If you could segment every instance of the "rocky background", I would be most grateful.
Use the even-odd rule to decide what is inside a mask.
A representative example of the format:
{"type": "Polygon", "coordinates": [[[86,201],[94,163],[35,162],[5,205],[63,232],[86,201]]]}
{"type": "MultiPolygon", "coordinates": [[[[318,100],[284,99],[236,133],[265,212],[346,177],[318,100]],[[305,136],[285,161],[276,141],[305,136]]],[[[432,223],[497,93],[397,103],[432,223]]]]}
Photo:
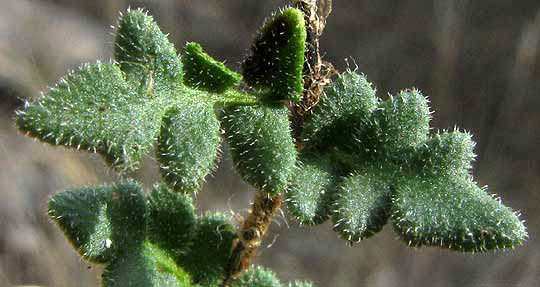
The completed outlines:
{"type": "MultiPolygon", "coordinates": [[[[318,287],[375,286],[536,286],[540,280],[540,119],[540,3],[536,0],[446,1],[334,0],[334,9],[321,43],[325,58],[341,70],[355,65],[376,85],[379,95],[395,93],[404,88],[417,87],[430,97],[435,114],[433,124],[437,129],[452,128],[456,125],[472,132],[477,143],[476,179],[482,185],[489,184],[491,191],[502,197],[504,203],[521,211],[526,221],[531,239],[523,246],[511,251],[469,255],[434,248],[412,249],[397,240],[390,225],[377,235],[351,248],[334,234],[329,223],[315,228],[301,229],[285,217],[278,217],[256,263],[274,268],[283,280],[312,279],[318,287]]],[[[81,261],[56,227],[46,218],[46,203],[49,196],[70,187],[115,181],[115,174],[105,167],[98,156],[48,146],[25,137],[14,129],[13,115],[24,99],[34,98],[65,74],[81,64],[111,57],[113,37],[110,25],[115,24],[119,12],[131,7],[146,7],[180,50],[186,41],[198,41],[212,55],[238,69],[255,31],[267,16],[285,3],[281,0],[199,0],[91,1],[77,0],[1,0],[0,5],[0,286],[28,285],[55,286],[98,286],[100,267],[81,261]]],[[[215,210],[245,214],[254,192],[232,172],[230,162],[226,153],[220,167],[196,200],[201,210],[215,210]]],[[[148,186],[159,179],[152,157],[148,157],[143,168],[133,175],[148,186]]]]}

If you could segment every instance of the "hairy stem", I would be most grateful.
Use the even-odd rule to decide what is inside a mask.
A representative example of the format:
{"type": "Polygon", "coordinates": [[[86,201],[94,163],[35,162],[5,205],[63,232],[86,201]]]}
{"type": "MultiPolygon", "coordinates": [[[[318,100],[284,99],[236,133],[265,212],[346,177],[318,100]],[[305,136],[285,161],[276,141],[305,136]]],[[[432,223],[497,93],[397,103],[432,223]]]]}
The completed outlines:
{"type": "Polygon", "coordinates": [[[337,73],[331,63],[323,61],[320,55],[319,43],[319,39],[322,34],[326,24],[326,19],[331,12],[332,0],[294,0],[294,5],[304,13],[307,34],[303,73],[304,89],[304,94],[300,103],[290,106],[292,127],[297,148],[300,152],[304,144],[301,135],[305,118],[309,115],[312,109],[319,101],[320,96],[322,95],[324,86],[330,83],[330,78],[337,73]]]}
{"type": "Polygon", "coordinates": [[[274,215],[281,205],[282,195],[271,196],[260,191],[256,193],[251,212],[245,220],[239,235],[239,239],[234,248],[230,259],[226,277],[222,286],[228,286],[231,280],[236,278],[250,266],[251,261],[255,256],[258,248],[261,244],[264,237],[265,236],[274,215]]]}
{"type": "MultiPolygon", "coordinates": [[[[301,151],[303,147],[303,140],[301,136],[304,119],[309,113],[312,107],[316,105],[323,91],[323,87],[330,82],[330,78],[335,72],[331,64],[322,61],[319,52],[319,38],[325,26],[326,18],[331,10],[331,0],[293,0],[294,6],[304,13],[307,33],[305,56],[303,72],[304,90],[302,102],[296,105],[290,104],[292,133],[296,144],[297,150],[301,151]]],[[[244,221],[239,234],[239,238],[234,247],[229,263],[226,276],[222,286],[229,286],[230,282],[237,277],[250,266],[252,260],[255,256],[259,247],[264,239],[273,217],[280,208],[282,200],[282,195],[271,196],[259,190],[255,196],[250,213],[244,221]]]]}

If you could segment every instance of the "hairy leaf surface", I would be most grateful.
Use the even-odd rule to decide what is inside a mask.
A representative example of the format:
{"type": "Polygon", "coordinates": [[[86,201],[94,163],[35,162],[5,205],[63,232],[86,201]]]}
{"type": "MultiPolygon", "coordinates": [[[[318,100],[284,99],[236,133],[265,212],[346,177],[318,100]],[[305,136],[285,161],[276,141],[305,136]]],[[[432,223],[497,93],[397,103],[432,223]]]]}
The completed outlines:
{"type": "Polygon", "coordinates": [[[232,282],[231,287],[286,287],[284,286],[293,287],[313,287],[312,283],[308,281],[300,281],[290,282],[286,285],[282,284],[277,276],[271,269],[260,266],[253,266],[243,273],[239,278],[232,282]]]}
{"type": "Polygon", "coordinates": [[[49,202],[49,215],[64,232],[67,238],[79,252],[83,258],[96,263],[106,263],[112,258],[124,254],[131,248],[140,244],[144,239],[146,228],[145,214],[146,210],[145,200],[140,186],[132,182],[128,182],[108,187],[86,188],[75,189],[56,194],[49,202]]]}
{"type": "Polygon", "coordinates": [[[365,172],[367,173],[355,174],[346,177],[340,185],[337,193],[334,207],[335,210],[332,216],[332,220],[334,224],[334,230],[339,233],[342,238],[351,242],[357,242],[363,239],[367,238],[380,231],[386,223],[390,213],[391,201],[390,185],[374,172],[365,172]]]}
{"type": "Polygon", "coordinates": [[[416,148],[410,162],[414,172],[420,175],[431,177],[442,176],[440,177],[455,176],[461,176],[471,171],[472,163],[475,157],[474,150],[475,144],[470,133],[455,131],[451,132],[444,131],[444,132],[435,134],[433,137],[417,147],[416,148]]]}
{"type": "Polygon", "coordinates": [[[237,237],[235,227],[230,224],[230,219],[224,215],[216,214],[210,214],[199,218],[198,217],[196,234],[190,251],[179,258],[177,262],[191,275],[193,282],[205,286],[213,286],[221,283],[225,276],[225,271],[232,251],[233,241],[237,237]]]}
{"type": "Polygon", "coordinates": [[[214,169],[221,140],[220,125],[215,115],[212,103],[206,101],[187,98],[169,111],[164,116],[156,151],[161,173],[164,179],[172,189],[186,193],[195,193],[200,190],[206,176],[214,169]]]}
{"type": "Polygon", "coordinates": [[[152,16],[147,15],[142,9],[129,10],[121,16],[118,22],[118,28],[115,39],[114,54],[115,59],[126,74],[128,81],[141,89],[150,90],[154,93],[174,93],[181,83],[182,79],[182,68],[180,60],[173,45],[169,41],[166,36],[155,22],[152,16]]]}
{"type": "MultiPolygon", "coordinates": [[[[428,103],[428,99],[421,94],[420,91],[414,89],[401,91],[396,97],[391,97],[379,105],[381,111],[377,120],[380,127],[381,134],[380,143],[382,153],[391,152],[397,152],[404,148],[418,145],[428,139],[429,131],[429,123],[431,119],[428,103]]],[[[361,134],[356,137],[361,140],[361,134]]]]}
{"type": "Polygon", "coordinates": [[[317,225],[322,223],[329,218],[337,186],[338,178],[338,171],[334,163],[329,158],[323,158],[307,154],[303,154],[295,170],[291,183],[286,192],[287,197],[286,201],[289,212],[300,224],[307,225],[317,225]]]}
{"type": "Polygon", "coordinates": [[[177,258],[183,254],[188,253],[195,237],[196,233],[196,221],[195,209],[191,197],[185,194],[173,192],[164,185],[159,185],[154,187],[153,191],[148,195],[148,237],[149,241],[169,253],[173,258],[177,258]]]}
{"type": "Polygon", "coordinates": [[[183,67],[185,75],[183,79],[184,84],[193,88],[200,89],[210,92],[217,93],[223,93],[228,89],[239,84],[242,76],[228,69],[223,63],[215,60],[203,51],[202,47],[197,43],[191,42],[192,43],[187,43],[184,49],[184,55],[182,59],[183,67]]]}
{"type": "Polygon", "coordinates": [[[367,122],[372,116],[372,112],[377,108],[378,100],[375,94],[376,92],[371,83],[367,81],[366,77],[353,71],[347,70],[338,77],[325,92],[320,101],[315,107],[313,114],[306,123],[304,128],[303,135],[307,149],[323,149],[329,146],[338,146],[342,149],[350,149],[350,145],[354,143],[353,132],[359,128],[362,132],[367,126],[367,122]]]}
{"type": "Polygon", "coordinates": [[[257,35],[251,47],[250,53],[242,64],[243,74],[246,83],[256,88],[271,92],[263,94],[270,100],[291,100],[296,102],[300,101],[303,89],[302,73],[304,64],[304,54],[307,34],[303,14],[300,10],[293,8],[287,8],[268,19],[263,26],[257,35]]]}
{"type": "Polygon", "coordinates": [[[232,283],[231,287],[281,287],[283,286],[277,276],[272,270],[259,266],[253,266],[245,272],[236,280],[232,283]]]}
{"type": "Polygon", "coordinates": [[[231,149],[231,154],[237,171],[246,181],[261,190],[273,195],[284,192],[294,168],[296,160],[296,151],[291,134],[288,117],[288,110],[285,106],[264,105],[260,106],[231,106],[224,109],[221,122],[231,149]]]}
{"type": "Polygon", "coordinates": [[[500,200],[487,193],[485,189],[477,186],[470,176],[452,176],[430,181],[417,179],[412,179],[406,184],[397,185],[393,198],[393,203],[391,219],[395,229],[406,243],[412,246],[420,246],[424,245],[439,246],[461,251],[475,252],[514,247],[522,243],[527,237],[527,233],[523,224],[514,211],[502,204],[500,200]]]}
{"type": "Polygon", "coordinates": [[[176,265],[169,255],[150,243],[146,242],[137,249],[133,250],[125,256],[117,258],[109,265],[106,268],[102,277],[102,287],[187,287],[191,286],[191,281],[189,275],[176,265]]]}
{"type": "Polygon", "coordinates": [[[140,10],[131,10],[120,18],[115,47],[115,57],[119,63],[85,65],[65,77],[44,96],[27,106],[17,114],[17,124],[21,130],[48,143],[101,153],[108,163],[120,171],[128,171],[137,168],[142,156],[150,149],[156,138],[162,117],[166,110],[179,101],[187,91],[181,87],[181,65],[174,49],[152,19],[140,10]]]}

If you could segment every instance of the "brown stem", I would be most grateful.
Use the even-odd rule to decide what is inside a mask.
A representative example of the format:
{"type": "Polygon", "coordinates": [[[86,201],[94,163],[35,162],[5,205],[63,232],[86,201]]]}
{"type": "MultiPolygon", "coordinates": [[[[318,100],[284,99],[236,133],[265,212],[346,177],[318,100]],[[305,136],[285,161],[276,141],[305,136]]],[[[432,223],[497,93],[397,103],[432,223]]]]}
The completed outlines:
{"type": "Polygon", "coordinates": [[[319,101],[320,96],[322,95],[324,86],[330,83],[330,78],[337,73],[331,63],[323,61],[320,56],[319,39],[322,34],[326,24],[326,19],[331,12],[332,0],[295,0],[294,3],[296,8],[300,9],[304,14],[307,35],[305,56],[303,72],[304,92],[301,103],[291,106],[291,118],[293,133],[298,151],[303,148],[303,139],[301,135],[305,118],[309,115],[312,109],[319,101]]]}
{"type": "MultiPolygon", "coordinates": [[[[304,86],[304,92],[301,104],[290,105],[292,134],[298,151],[303,150],[303,140],[301,136],[304,119],[309,113],[312,107],[317,104],[323,91],[323,87],[330,82],[330,77],[336,73],[331,64],[322,61],[319,51],[319,38],[325,26],[326,18],[331,10],[331,0],[293,0],[294,5],[304,13],[307,31],[306,47],[303,74],[304,86]]],[[[222,286],[229,286],[230,282],[236,278],[249,267],[256,254],[257,250],[265,236],[275,214],[281,205],[282,195],[271,196],[266,193],[258,191],[255,196],[251,211],[245,220],[239,234],[239,238],[235,243],[228,267],[226,276],[222,286]]]]}
{"type": "Polygon", "coordinates": [[[257,249],[261,244],[264,237],[276,212],[281,207],[282,195],[271,196],[266,193],[260,191],[256,193],[251,212],[245,221],[239,234],[239,238],[234,248],[230,259],[226,277],[222,286],[227,286],[230,281],[238,276],[250,266],[251,260],[255,257],[257,249]]]}

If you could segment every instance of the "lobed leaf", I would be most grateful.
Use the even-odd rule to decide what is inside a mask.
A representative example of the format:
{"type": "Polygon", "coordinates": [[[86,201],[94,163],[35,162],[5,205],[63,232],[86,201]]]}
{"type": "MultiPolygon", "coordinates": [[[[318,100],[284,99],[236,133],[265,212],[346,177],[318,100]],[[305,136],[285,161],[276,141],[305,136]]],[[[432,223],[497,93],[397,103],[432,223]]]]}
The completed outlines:
{"type": "Polygon", "coordinates": [[[111,166],[122,172],[136,169],[142,157],[151,147],[158,133],[162,117],[166,110],[181,100],[180,94],[190,93],[181,87],[181,65],[174,48],[150,16],[146,15],[142,10],[130,10],[120,18],[115,45],[115,57],[119,63],[85,65],[61,79],[57,86],[49,91],[47,95],[28,105],[17,113],[17,125],[23,131],[48,143],[92,151],[100,153],[111,166]]]}
{"type": "Polygon", "coordinates": [[[470,176],[449,176],[430,181],[416,178],[411,180],[406,184],[397,185],[392,200],[393,204],[391,219],[394,227],[404,241],[411,246],[420,246],[424,245],[444,247],[459,251],[476,252],[506,248],[512,248],[524,242],[527,237],[527,233],[523,224],[514,211],[502,204],[500,200],[487,193],[485,189],[477,186],[470,176]]]}
{"type": "Polygon", "coordinates": [[[221,139],[219,122],[216,118],[212,103],[200,100],[192,100],[187,98],[165,114],[157,144],[156,154],[160,165],[160,173],[169,186],[176,191],[187,193],[191,192],[195,193],[200,189],[205,178],[214,168],[221,139]]]}
{"type": "Polygon", "coordinates": [[[107,207],[110,218],[112,228],[111,239],[112,241],[111,246],[123,252],[128,252],[132,248],[139,245],[145,238],[146,234],[146,224],[147,226],[146,214],[147,208],[145,195],[141,186],[133,181],[126,184],[113,186],[111,197],[107,205],[107,207]]]}
{"type": "Polygon", "coordinates": [[[237,279],[231,284],[231,287],[282,287],[283,285],[277,277],[275,273],[269,269],[259,266],[253,266],[247,270],[237,279]]]}
{"type": "Polygon", "coordinates": [[[182,66],[173,44],[169,42],[166,36],[155,22],[152,16],[147,15],[145,11],[139,9],[135,10],[129,10],[121,16],[118,22],[118,29],[115,36],[114,57],[119,64],[121,68],[126,74],[128,81],[132,83],[136,86],[146,90],[150,90],[154,93],[170,93],[175,91],[180,85],[182,81],[182,66]]]}
{"type": "Polygon", "coordinates": [[[286,188],[296,162],[296,151],[291,134],[288,117],[288,109],[283,106],[262,105],[257,107],[249,106],[230,106],[224,108],[221,123],[231,149],[231,155],[237,171],[246,181],[262,191],[275,195],[283,192],[286,188]]]}
{"type": "Polygon", "coordinates": [[[354,141],[353,134],[356,129],[365,129],[368,121],[372,116],[372,112],[377,108],[378,100],[376,96],[376,91],[363,75],[358,74],[354,71],[347,70],[338,77],[325,91],[319,102],[315,107],[312,115],[306,123],[303,132],[303,136],[306,143],[306,149],[323,149],[331,145],[339,145],[341,149],[347,149],[354,141]]]}
{"type": "MultiPolygon", "coordinates": [[[[285,286],[280,281],[276,274],[270,269],[259,266],[253,266],[241,274],[239,278],[232,282],[231,287],[281,287],[285,286]]],[[[291,282],[286,286],[293,287],[313,287],[312,283],[308,281],[294,281],[296,282],[291,282]]]]}
{"type": "Polygon", "coordinates": [[[351,133],[352,143],[348,146],[340,146],[337,152],[342,151],[350,157],[349,162],[353,168],[362,169],[365,162],[375,165],[390,177],[400,176],[404,168],[408,167],[414,148],[426,141],[429,136],[429,122],[431,118],[427,99],[418,90],[404,90],[396,97],[392,97],[380,103],[377,109],[373,111],[372,116],[360,126],[353,129],[351,133]]]}
{"type": "Polygon", "coordinates": [[[79,252],[82,257],[90,261],[97,263],[103,263],[108,261],[111,257],[111,253],[112,249],[107,248],[111,235],[111,230],[110,221],[107,215],[106,206],[109,191],[105,189],[92,189],[88,188],[75,191],[69,191],[55,195],[49,202],[49,215],[58,225],[65,234],[67,238],[79,252]]]}
{"type": "Polygon", "coordinates": [[[391,201],[390,187],[382,177],[372,172],[367,172],[363,173],[355,174],[346,177],[340,185],[336,196],[332,220],[334,224],[334,229],[342,238],[351,242],[357,242],[363,239],[367,238],[380,231],[386,223],[389,216],[391,201]]]}
{"type": "Polygon", "coordinates": [[[196,220],[195,209],[191,197],[183,194],[170,191],[165,185],[159,185],[154,187],[153,191],[148,195],[148,240],[161,249],[167,251],[173,258],[177,258],[184,254],[188,253],[196,235],[196,220]]]}
{"type": "MultiPolygon", "coordinates": [[[[415,146],[427,140],[429,133],[429,123],[431,118],[428,103],[428,99],[421,94],[420,91],[414,89],[401,91],[397,97],[391,97],[387,100],[380,103],[380,113],[375,114],[378,116],[377,122],[381,132],[380,137],[380,143],[381,153],[397,152],[405,148],[415,146]]],[[[360,145],[361,143],[362,135],[356,135],[360,145]]]]}
{"type": "Polygon", "coordinates": [[[239,84],[242,76],[228,69],[224,64],[211,58],[208,54],[204,52],[201,46],[197,43],[191,42],[192,43],[187,43],[184,49],[184,55],[182,59],[183,68],[185,73],[183,80],[184,84],[190,87],[203,90],[214,93],[223,93],[228,89],[239,84]]]}
{"type": "Polygon", "coordinates": [[[179,258],[177,261],[191,276],[194,283],[206,286],[213,286],[222,282],[225,276],[225,271],[232,252],[233,240],[237,238],[235,227],[230,224],[228,217],[218,214],[210,214],[198,219],[196,234],[190,251],[179,258]]]}
{"type": "Polygon", "coordinates": [[[145,212],[146,208],[144,197],[141,187],[137,184],[132,182],[127,182],[118,185],[93,188],[82,188],[59,193],[52,197],[49,203],[49,215],[58,225],[68,239],[83,258],[96,263],[104,263],[127,252],[131,248],[138,245],[144,239],[146,228],[145,212]]]}
{"type": "Polygon", "coordinates": [[[461,176],[468,173],[472,167],[472,162],[475,157],[474,150],[475,144],[470,133],[456,131],[450,132],[445,132],[436,134],[430,139],[415,148],[411,161],[413,171],[417,174],[434,177],[461,176]]]}
{"type": "Polygon", "coordinates": [[[322,223],[329,218],[336,191],[336,187],[338,180],[338,172],[334,162],[327,158],[303,154],[300,158],[295,170],[291,183],[286,192],[286,204],[291,215],[302,225],[317,225],[322,223]]]}
{"type": "Polygon", "coordinates": [[[287,8],[276,14],[266,21],[261,29],[258,33],[251,47],[250,54],[244,60],[242,67],[244,79],[248,85],[266,91],[270,91],[270,93],[264,93],[268,100],[275,101],[288,100],[299,102],[301,98],[303,87],[302,73],[304,64],[304,54],[307,36],[303,13],[299,10],[295,8],[287,8]]]}
{"type": "Polygon", "coordinates": [[[107,287],[187,287],[191,286],[191,281],[189,275],[176,265],[174,261],[164,252],[157,247],[147,242],[145,242],[141,247],[131,252],[125,256],[119,257],[107,266],[102,276],[102,286],[107,287]]]}
{"type": "Polygon", "coordinates": [[[55,88],[51,89],[48,95],[41,98],[34,103],[26,105],[24,110],[17,112],[17,125],[23,131],[48,143],[98,152],[104,156],[113,166],[121,166],[126,169],[133,169],[140,159],[144,150],[148,149],[151,144],[153,135],[149,123],[137,122],[138,114],[146,110],[147,99],[138,95],[124,80],[123,74],[116,65],[99,63],[91,65],[86,65],[62,79],[55,88]]]}

